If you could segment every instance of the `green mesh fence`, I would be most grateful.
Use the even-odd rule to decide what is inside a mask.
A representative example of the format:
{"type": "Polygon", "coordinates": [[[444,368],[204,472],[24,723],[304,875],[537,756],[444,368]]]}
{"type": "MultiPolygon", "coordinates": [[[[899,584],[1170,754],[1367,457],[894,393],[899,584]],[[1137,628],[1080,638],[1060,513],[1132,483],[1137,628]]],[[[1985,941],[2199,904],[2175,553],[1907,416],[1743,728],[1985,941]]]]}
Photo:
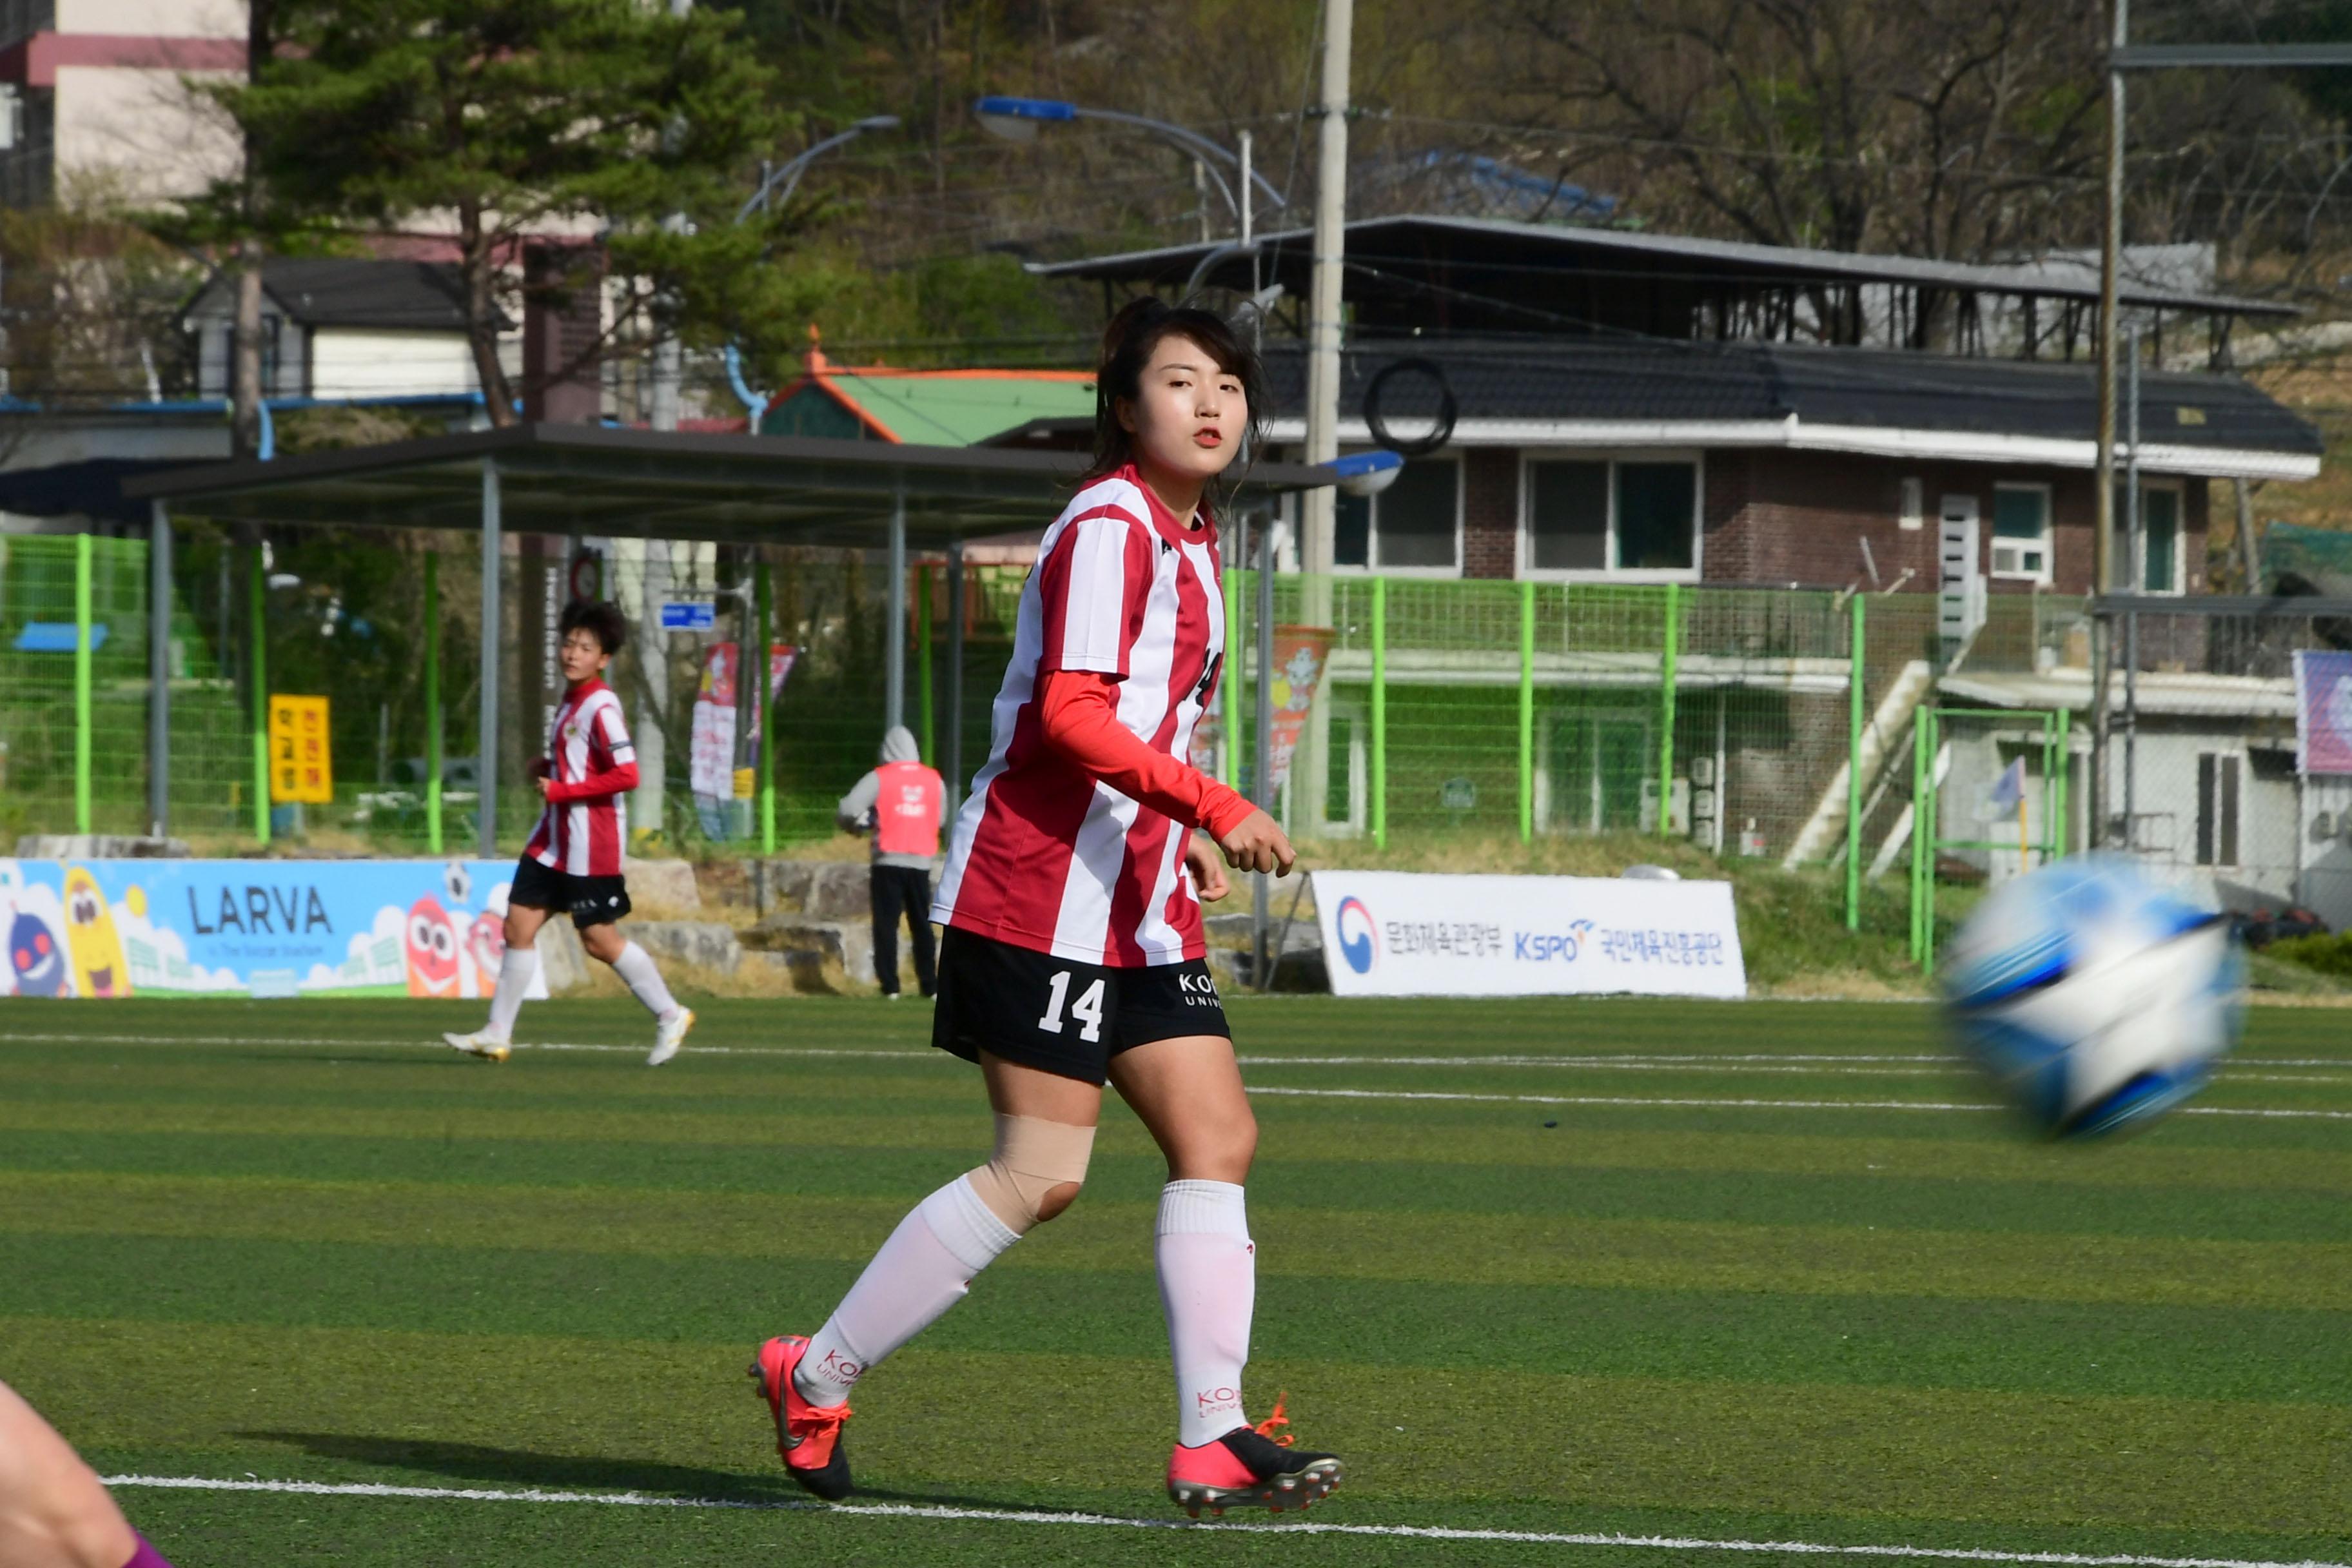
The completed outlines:
{"type": "MultiPolygon", "coordinates": [[[[1280,804],[1292,832],[1306,838],[1549,836],[1633,832],[1679,838],[1712,853],[1800,866],[1843,862],[1852,818],[1865,867],[1877,862],[1909,806],[1908,727],[1941,657],[1931,595],[1874,597],[1859,651],[1850,602],[1827,591],[1282,575],[1272,584],[1275,625],[1328,626],[1328,669],[1280,804]]],[[[983,761],[1025,568],[974,564],[954,605],[940,560],[910,568],[904,628],[889,625],[886,568],[858,552],[618,545],[583,579],[570,542],[524,534],[502,556],[497,648],[499,852],[517,849],[540,812],[529,769],[562,689],[553,657],[557,616],[574,585],[620,599],[639,628],[667,601],[709,599],[712,629],[635,637],[611,669],[646,769],[664,780],[658,816],[633,798],[632,824],[664,853],[736,854],[831,836],[834,803],[873,763],[882,727],[889,638],[906,637],[906,715],[930,761],[968,779],[983,761]],[[770,642],[795,650],[764,759],[739,700],[733,743],[696,774],[698,697],[714,648],[756,638],[763,610],[770,642]],[[965,647],[959,703],[949,647],[959,619],[965,647]]],[[[171,828],[217,851],[257,839],[252,729],[257,658],[268,690],[329,697],[332,707],[335,801],[269,813],[272,834],[316,848],[417,854],[434,848],[433,733],[440,736],[439,848],[470,853],[478,837],[481,561],[469,536],[325,530],[240,542],[192,519],[177,533],[172,641],[171,828]]],[[[17,831],[72,828],[74,539],[17,536],[0,542],[6,826],[17,831]]],[[[145,826],[146,543],[93,540],[93,621],[105,626],[92,678],[93,826],[102,832],[145,826]]],[[[1258,583],[1235,570],[1226,695],[1196,760],[1251,787],[1258,583]]],[[[1970,657],[1989,667],[2030,668],[2063,654],[2080,610],[2042,598],[2001,600],[1970,657]]]]}

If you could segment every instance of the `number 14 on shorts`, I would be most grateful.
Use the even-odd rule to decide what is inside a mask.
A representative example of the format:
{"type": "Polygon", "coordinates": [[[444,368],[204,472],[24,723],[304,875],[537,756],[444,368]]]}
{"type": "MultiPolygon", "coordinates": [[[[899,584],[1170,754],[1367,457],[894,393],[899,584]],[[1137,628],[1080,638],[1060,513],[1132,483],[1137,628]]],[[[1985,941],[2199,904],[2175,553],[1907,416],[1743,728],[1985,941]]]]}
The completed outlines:
{"type": "Polygon", "coordinates": [[[1080,1038],[1091,1044],[1100,1040],[1107,980],[1097,975],[1073,1001],[1068,994],[1074,974],[1070,970],[1058,970],[1050,976],[1048,1003],[1044,1016],[1038,1020],[1038,1028],[1057,1035],[1065,1033],[1065,1012],[1080,1025],[1080,1038]]]}

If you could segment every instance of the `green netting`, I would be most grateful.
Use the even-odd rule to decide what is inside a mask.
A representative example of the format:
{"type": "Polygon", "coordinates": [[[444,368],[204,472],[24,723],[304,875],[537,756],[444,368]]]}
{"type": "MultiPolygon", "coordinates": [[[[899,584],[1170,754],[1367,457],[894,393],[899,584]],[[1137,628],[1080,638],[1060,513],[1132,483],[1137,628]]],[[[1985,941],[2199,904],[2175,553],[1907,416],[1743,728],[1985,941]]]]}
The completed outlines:
{"type": "MultiPolygon", "coordinates": [[[[1282,575],[1273,583],[1274,623],[1330,627],[1323,693],[1280,804],[1294,834],[1312,838],[1648,833],[1682,838],[1711,852],[1798,864],[1836,861],[1846,850],[1853,644],[1851,604],[1827,591],[1282,575]]],[[[273,538],[265,550],[190,521],[178,534],[173,640],[172,828],[220,847],[255,837],[252,721],[257,593],[267,688],[331,699],[337,791],[332,805],[278,810],[273,828],[312,846],[414,853],[430,847],[428,648],[438,648],[444,850],[469,851],[477,839],[480,558],[460,537],[345,530],[273,538]]],[[[771,638],[799,651],[774,711],[772,839],[782,846],[831,835],[834,803],[872,763],[882,729],[889,637],[907,638],[907,719],[937,764],[950,763],[950,620],[961,616],[965,647],[959,763],[966,779],[987,754],[992,702],[1009,654],[1024,567],[971,567],[961,606],[950,605],[942,562],[910,568],[906,627],[889,626],[887,572],[875,556],[835,551],[730,552],[682,544],[613,551],[599,584],[642,625],[664,598],[712,597],[714,628],[634,641],[611,671],[647,766],[659,755],[666,791],[657,824],[633,802],[634,826],[658,830],[664,852],[743,853],[762,846],[761,802],[693,788],[696,694],[712,645],[737,640],[756,621],[763,574],[771,638]]],[[[568,541],[522,535],[501,560],[499,763],[500,849],[517,847],[539,813],[528,772],[559,692],[553,626],[576,570],[568,541]]],[[[142,541],[94,540],[93,618],[108,627],[93,679],[94,827],[145,826],[146,548],[142,541]]],[[[1916,593],[1873,599],[1862,709],[1875,731],[1860,792],[1867,857],[1907,806],[1906,726],[1937,650],[1934,600],[1916,593]]],[[[72,827],[72,655],[7,650],[0,711],[11,827],[72,827]]],[[[1204,765],[1251,786],[1257,582],[1235,571],[1225,705],[1196,753],[1204,765]]],[[[73,540],[16,537],[5,542],[6,635],[72,619],[73,540]]],[[[2069,623],[2049,605],[2020,599],[1980,640],[1984,659],[2031,664],[2069,623]]],[[[759,763],[747,739],[731,761],[759,763]]]]}

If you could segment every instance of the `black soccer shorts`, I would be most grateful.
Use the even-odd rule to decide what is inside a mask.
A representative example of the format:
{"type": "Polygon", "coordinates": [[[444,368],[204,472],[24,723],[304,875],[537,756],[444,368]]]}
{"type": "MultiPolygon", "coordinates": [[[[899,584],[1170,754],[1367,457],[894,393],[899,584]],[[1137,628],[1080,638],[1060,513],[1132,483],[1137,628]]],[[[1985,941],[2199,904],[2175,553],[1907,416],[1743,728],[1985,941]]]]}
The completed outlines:
{"type": "Polygon", "coordinates": [[[615,922],[630,914],[632,907],[623,876],[575,876],[549,868],[527,855],[520,859],[509,893],[509,903],[551,912],[568,912],[577,929],[583,931],[594,925],[615,922]]]}
{"type": "Polygon", "coordinates": [[[1110,1058],[1121,1051],[1163,1039],[1200,1035],[1231,1037],[1213,980],[1201,959],[1171,965],[1123,968],[1071,961],[950,928],[940,944],[932,1044],[974,1063],[982,1049],[1006,1061],[1097,1085],[1106,1083],[1110,1058]]]}

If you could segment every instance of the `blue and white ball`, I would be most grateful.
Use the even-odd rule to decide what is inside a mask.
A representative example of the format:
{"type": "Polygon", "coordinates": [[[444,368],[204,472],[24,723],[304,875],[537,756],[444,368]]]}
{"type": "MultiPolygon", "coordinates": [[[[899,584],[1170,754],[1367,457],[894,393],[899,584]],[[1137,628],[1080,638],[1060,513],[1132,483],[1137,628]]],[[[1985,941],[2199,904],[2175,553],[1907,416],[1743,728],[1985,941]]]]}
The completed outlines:
{"type": "Polygon", "coordinates": [[[2145,1124],[2198,1092],[2235,1041],[2241,1023],[2244,963],[2223,914],[2198,908],[2119,857],[2095,855],[2063,861],[2015,879],[1989,896],[1965,922],[1948,953],[1941,979],[1950,1019],[1966,1051],[2039,1131],[2052,1138],[2092,1137],[2145,1124]]]}

